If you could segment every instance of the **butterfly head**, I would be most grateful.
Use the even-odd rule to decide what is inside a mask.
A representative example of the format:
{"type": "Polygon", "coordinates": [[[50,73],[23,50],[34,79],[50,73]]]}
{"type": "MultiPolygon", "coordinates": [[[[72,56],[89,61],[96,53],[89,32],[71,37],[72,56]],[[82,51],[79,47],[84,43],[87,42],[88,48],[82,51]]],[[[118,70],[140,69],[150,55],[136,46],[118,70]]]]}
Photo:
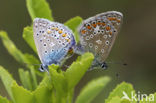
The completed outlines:
{"type": "Polygon", "coordinates": [[[42,72],[46,72],[44,71],[50,72],[48,70],[48,66],[46,65],[41,64],[39,70],[42,72]]]}
{"type": "Polygon", "coordinates": [[[108,65],[104,62],[102,63],[100,64],[102,65],[100,65],[102,69],[107,69],[108,67],[108,65]]]}

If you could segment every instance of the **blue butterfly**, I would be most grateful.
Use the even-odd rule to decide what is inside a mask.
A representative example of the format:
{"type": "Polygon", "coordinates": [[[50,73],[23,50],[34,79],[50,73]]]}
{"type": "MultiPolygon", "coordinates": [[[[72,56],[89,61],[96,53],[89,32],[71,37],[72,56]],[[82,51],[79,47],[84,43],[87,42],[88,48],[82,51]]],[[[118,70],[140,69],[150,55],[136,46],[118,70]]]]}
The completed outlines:
{"type": "Polygon", "coordinates": [[[33,25],[34,39],[38,54],[40,59],[42,63],[39,69],[41,70],[39,71],[48,71],[48,65],[55,64],[60,65],[62,61],[65,57],[67,57],[68,52],[72,50],[74,47],[76,43],[72,32],[69,28],[64,25],[60,23],[54,22],[52,22],[46,19],[36,18],[34,21],[33,25]]]}

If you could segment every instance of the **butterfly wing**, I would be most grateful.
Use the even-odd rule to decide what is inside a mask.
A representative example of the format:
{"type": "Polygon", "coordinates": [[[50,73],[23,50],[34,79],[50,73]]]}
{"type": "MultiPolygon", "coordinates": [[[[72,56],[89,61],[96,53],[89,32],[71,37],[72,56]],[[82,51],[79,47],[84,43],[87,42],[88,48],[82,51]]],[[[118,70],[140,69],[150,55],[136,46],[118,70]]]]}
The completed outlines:
{"type": "Polygon", "coordinates": [[[111,49],[113,45],[120,28],[121,24],[122,24],[123,16],[120,12],[113,11],[109,11],[97,15],[93,17],[87,19],[83,21],[83,22],[78,29],[80,36],[80,44],[82,47],[83,52],[91,52],[93,53],[95,57],[95,61],[102,62],[104,62],[110,52],[111,49]]]}
{"type": "Polygon", "coordinates": [[[33,29],[34,33],[34,39],[38,54],[41,61],[43,65],[59,64],[61,61],[66,55],[69,49],[75,45],[75,39],[74,39],[72,31],[62,24],[56,22],[52,22],[48,20],[44,19],[36,18],[34,21],[33,29]]]}

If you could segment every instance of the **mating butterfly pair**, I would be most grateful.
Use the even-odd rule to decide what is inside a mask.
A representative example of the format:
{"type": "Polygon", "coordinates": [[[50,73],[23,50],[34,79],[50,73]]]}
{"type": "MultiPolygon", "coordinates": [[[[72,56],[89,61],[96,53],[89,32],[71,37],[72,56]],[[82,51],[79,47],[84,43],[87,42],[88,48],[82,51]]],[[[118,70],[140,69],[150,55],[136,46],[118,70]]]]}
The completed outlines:
{"type": "Polygon", "coordinates": [[[112,11],[107,11],[109,12],[102,13],[95,16],[87,19],[82,22],[79,27],[78,30],[80,37],[80,43],[76,45],[75,39],[73,35],[73,33],[69,28],[62,24],[56,22],[52,22],[48,20],[44,19],[36,18],[34,21],[33,29],[34,33],[34,38],[39,57],[42,63],[40,67],[41,72],[42,71],[47,71],[48,69],[48,65],[55,64],[56,64],[60,65],[62,60],[67,57],[68,52],[72,50],[76,53],[81,54],[85,52],[90,52],[94,54],[95,58],[94,62],[93,60],[92,68],[100,65],[103,68],[107,67],[106,66],[105,62],[104,62],[108,55],[114,43],[116,37],[118,33],[122,22],[123,16],[120,12],[112,11]]]}

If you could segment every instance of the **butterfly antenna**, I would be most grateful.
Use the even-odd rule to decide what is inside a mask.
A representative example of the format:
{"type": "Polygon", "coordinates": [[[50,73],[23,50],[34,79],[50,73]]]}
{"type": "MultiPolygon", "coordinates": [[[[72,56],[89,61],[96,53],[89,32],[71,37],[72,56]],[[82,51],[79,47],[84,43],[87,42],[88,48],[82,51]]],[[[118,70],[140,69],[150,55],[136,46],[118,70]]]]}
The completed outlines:
{"type": "Polygon", "coordinates": [[[36,64],[24,63],[26,65],[42,65],[40,64],[36,64]]]}
{"type": "Polygon", "coordinates": [[[125,62],[121,62],[123,61],[119,62],[106,62],[106,64],[123,64],[121,65],[126,66],[129,65],[125,62]]]}

